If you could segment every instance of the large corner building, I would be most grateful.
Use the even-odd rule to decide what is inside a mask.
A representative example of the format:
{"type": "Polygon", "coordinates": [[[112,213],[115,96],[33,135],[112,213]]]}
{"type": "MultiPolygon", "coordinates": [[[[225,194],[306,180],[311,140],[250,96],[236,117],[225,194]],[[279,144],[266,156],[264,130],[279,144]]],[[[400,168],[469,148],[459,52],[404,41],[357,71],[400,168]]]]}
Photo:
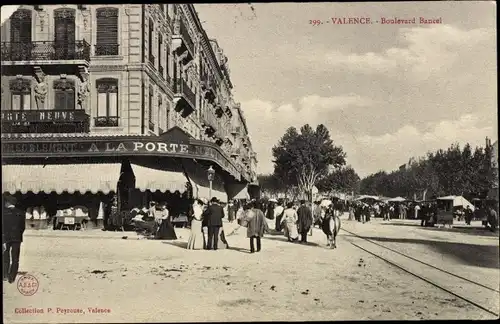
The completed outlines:
{"type": "Polygon", "coordinates": [[[2,144],[2,192],[16,195],[27,204],[46,204],[45,208],[57,208],[65,204],[85,204],[94,210],[100,201],[116,197],[120,209],[145,206],[152,199],[167,199],[177,206],[189,191],[195,197],[214,196],[224,201],[235,198],[250,198],[257,193],[255,168],[257,163],[241,106],[233,98],[228,59],[216,41],[208,36],[202,26],[193,5],[182,4],[147,5],[143,4],[118,5],[48,5],[22,6],[2,25],[1,98],[2,144]],[[215,171],[211,192],[207,172],[211,166],[215,171]]]}

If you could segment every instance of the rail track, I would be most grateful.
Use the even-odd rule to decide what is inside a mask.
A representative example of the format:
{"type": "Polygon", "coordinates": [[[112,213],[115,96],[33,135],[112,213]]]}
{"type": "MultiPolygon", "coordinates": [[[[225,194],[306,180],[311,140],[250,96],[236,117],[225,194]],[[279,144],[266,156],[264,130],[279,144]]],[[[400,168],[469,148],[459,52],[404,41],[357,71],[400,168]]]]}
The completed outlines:
{"type": "Polygon", "coordinates": [[[494,288],[484,284],[464,277],[441,268],[435,266],[406,254],[345,229],[341,230],[349,234],[359,242],[355,242],[350,238],[345,239],[354,246],[375,257],[382,260],[399,269],[415,277],[484,311],[499,318],[498,305],[498,297],[500,297],[500,291],[498,287],[494,288]],[[370,243],[371,247],[366,247],[366,242],[370,243]]]}

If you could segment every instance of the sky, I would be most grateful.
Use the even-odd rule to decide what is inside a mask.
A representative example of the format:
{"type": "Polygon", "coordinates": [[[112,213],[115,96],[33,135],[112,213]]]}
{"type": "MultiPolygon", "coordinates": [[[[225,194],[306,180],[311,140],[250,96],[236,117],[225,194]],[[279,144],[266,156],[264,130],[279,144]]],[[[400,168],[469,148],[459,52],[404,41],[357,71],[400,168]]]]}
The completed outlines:
{"type": "MultiPolygon", "coordinates": [[[[228,58],[235,100],[240,102],[246,118],[253,147],[258,157],[258,173],[271,173],[273,169],[271,149],[290,126],[300,127],[306,123],[314,127],[322,122],[328,128],[335,145],[342,146],[347,155],[347,161],[362,177],[381,170],[391,171],[415,157],[458,143],[484,146],[486,136],[497,140],[496,7],[494,2],[445,2],[326,3],[252,3],[230,4],[196,4],[195,8],[209,37],[217,39],[228,58]],[[377,23],[383,17],[388,19],[399,18],[441,18],[441,24],[385,25],[377,23]],[[342,25],[325,23],[332,18],[370,17],[374,24],[342,25]],[[322,20],[324,24],[317,26],[311,25],[309,20],[322,20]]],[[[2,6],[2,22],[14,11],[16,6],[2,6]]]]}
{"type": "Polygon", "coordinates": [[[271,149],[290,126],[300,127],[306,123],[315,126],[321,122],[329,129],[334,143],[343,147],[347,155],[347,161],[362,177],[381,170],[392,171],[409,160],[440,148],[445,149],[454,143],[484,146],[486,136],[497,140],[496,17],[495,2],[387,2],[383,3],[289,3],[195,4],[196,9],[209,37],[215,37],[228,57],[235,100],[240,101],[247,121],[253,147],[258,156],[258,173],[270,173],[273,169],[271,149]],[[369,17],[375,21],[387,18],[441,18],[442,24],[386,25],[375,23],[367,25],[339,25],[325,22],[333,17],[369,17]],[[309,21],[316,19],[323,21],[322,25],[312,26],[309,21]]]}

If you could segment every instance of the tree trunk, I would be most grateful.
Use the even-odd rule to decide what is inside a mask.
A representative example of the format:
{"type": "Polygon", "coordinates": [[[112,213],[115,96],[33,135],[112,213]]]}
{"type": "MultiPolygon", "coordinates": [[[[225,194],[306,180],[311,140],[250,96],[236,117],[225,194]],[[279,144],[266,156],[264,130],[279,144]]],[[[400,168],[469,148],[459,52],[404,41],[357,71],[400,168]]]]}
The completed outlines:
{"type": "Polygon", "coordinates": [[[422,200],[425,201],[426,199],[427,190],[426,188],[423,192],[422,196],[422,200]]]}

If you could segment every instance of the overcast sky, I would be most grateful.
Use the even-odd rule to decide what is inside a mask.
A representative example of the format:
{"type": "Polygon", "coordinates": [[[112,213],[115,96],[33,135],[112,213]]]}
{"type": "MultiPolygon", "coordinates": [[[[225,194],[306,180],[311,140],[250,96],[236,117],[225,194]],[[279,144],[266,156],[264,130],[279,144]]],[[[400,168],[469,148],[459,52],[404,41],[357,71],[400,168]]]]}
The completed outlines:
{"type": "Polygon", "coordinates": [[[228,57],[236,100],[241,101],[253,143],[259,159],[258,171],[262,173],[273,172],[271,149],[289,126],[324,123],[329,129],[333,140],[346,151],[348,161],[362,177],[379,170],[393,170],[413,156],[420,156],[431,150],[446,148],[452,143],[484,145],[485,137],[497,139],[496,31],[495,4],[491,2],[433,2],[387,3],[282,3],[255,4],[195,5],[208,35],[216,38],[228,57]],[[442,18],[442,25],[334,25],[325,23],[319,26],[311,26],[308,20],[317,19],[325,21],[333,17],[357,17],[383,18],[411,18],[415,17],[442,18]]]}
{"type": "MultiPolygon", "coordinates": [[[[216,38],[228,57],[236,100],[241,102],[247,121],[254,149],[258,155],[258,172],[267,173],[273,170],[271,149],[289,126],[324,123],[329,129],[333,140],[346,151],[348,161],[362,177],[379,170],[393,170],[413,156],[420,156],[431,150],[448,147],[452,143],[484,145],[485,137],[497,139],[496,23],[494,2],[426,2],[396,3],[291,3],[195,5],[208,35],[216,38]],[[334,25],[325,23],[332,17],[368,17],[376,21],[382,18],[421,18],[442,18],[442,24],[432,25],[334,25]],[[313,19],[326,21],[323,25],[313,26],[308,23],[313,19]]],[[[8,12],[2,9],[2,21],[8,12]]]]}

